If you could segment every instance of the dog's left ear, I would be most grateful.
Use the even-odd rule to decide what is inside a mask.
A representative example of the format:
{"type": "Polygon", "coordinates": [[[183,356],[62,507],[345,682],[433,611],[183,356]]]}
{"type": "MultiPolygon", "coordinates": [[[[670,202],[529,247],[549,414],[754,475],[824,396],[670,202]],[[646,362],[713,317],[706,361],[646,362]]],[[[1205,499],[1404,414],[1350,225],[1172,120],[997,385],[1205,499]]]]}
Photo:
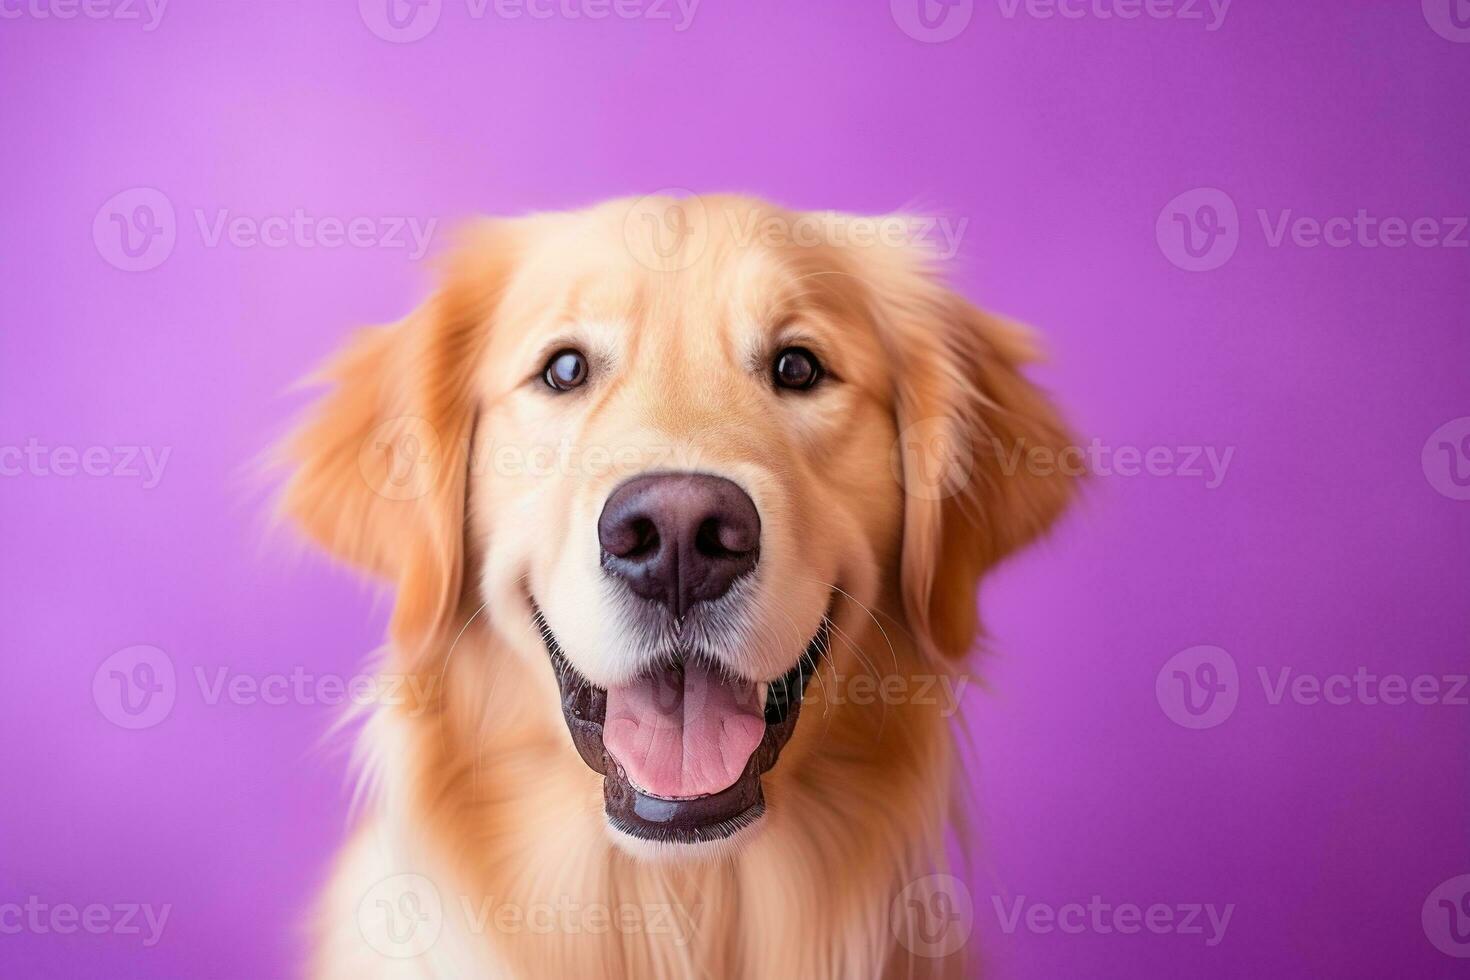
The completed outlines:
{"type": "Polygon", "coordinates": [[[503,227],[487,222],[471,230],[447,263],[439,291],[400,323],[360,331],[316,377],[333,388],[279,449],[284,462],[295,470],[284,488],[281,507],[308,535],[333,555],[396,584],[397,596],[390,632],[397,647],[411,657],[427,646],[446,628],[460,604],[464,578],[466,485],[474,422],[473,378],[511,262],[508,236],[503,227]]]}
{"type": "Polygon", "coordinates": [[[866,251],[864,278],[870,288],[870,303],[894,371],[894,395],[899,433],[896,468],[901,471],[905,494],[901,572],[905,610],[912,627],[932,653],[957,658],[970,652],[979,631],[977,589],[980,577],[994,565],[1041,534],[1062,512],[1081,473],[1081,455],[1048,398],[1022,374],[1025,365],[1038,359],[1028,330],[978,309],[943,284],[923,255],[908,248],[866,251]]]}

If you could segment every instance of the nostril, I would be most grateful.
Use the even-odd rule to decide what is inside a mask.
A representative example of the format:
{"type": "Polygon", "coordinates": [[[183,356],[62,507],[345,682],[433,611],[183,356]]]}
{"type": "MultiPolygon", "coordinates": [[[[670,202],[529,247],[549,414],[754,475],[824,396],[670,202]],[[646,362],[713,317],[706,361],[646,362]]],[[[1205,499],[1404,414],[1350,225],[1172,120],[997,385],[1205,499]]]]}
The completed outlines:
{"type": "Polygon", "coordinates": [[[637,560],[650,557],[658,552],[660,539],[655,522],[646,518],[638,518],[629,523],[631,545],[620,557],[637,560]]]}
{"type": "Polygon", "coordinates": [[[747,529],[715,517],[709,517],[698,526],[695,538],[695,546],[700,554],[714,558],[737,557],[743,556],[755,549],[756,543],[747,529]]]}
{"type": "Polygon", "coordinates": [[[694,542],[695,548],[700,554],[711,557],[723,557],[728,550],[721,539],[719,522],[712,517],[702,522],[697,529],[694,542]]]}
{"type": "Polygon", "coordinates": [[[620,559],[639,560],[649,557],[657,551],[659,544],[657,527],[653,520],[643,516],[634,516],[605,523],[599,531],[602,547],[608,553],[620,559]]]}

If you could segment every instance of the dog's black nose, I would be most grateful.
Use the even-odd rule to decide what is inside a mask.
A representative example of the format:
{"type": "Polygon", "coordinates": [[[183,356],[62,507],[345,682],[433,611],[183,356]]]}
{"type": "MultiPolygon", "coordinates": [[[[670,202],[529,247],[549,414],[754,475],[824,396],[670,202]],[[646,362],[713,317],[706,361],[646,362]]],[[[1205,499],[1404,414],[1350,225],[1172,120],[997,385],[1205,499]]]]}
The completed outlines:
{"type": "Polygon", "coordinates": [[[620,485],[607,500],[597,525],[604,570],[624,580],[637,595],[663,604],[679,618],[696,602],[724,596],[736,578],[753,568],[758,558],[761,523],[756,507],[747,494],[732,481],[716,476],[696,473],[662,473],[634,478],[620,485]]]}

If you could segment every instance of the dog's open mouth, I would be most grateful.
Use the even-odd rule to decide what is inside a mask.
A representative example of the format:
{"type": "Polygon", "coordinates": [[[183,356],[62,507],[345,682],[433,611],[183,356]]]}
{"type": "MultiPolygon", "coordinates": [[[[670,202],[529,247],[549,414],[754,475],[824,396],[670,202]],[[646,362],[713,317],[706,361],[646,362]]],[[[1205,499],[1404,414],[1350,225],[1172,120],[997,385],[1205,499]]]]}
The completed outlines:
{"type": "Polygon", "coordinates": [[[735,678],[699,660],[682,659],[611,689],[602,689],[585,680],[564,655],[538,607],[533,606],[534,619],[546,645],[559,686],[563,713],[575,746],[586,764],[604,777],[605,812],[614,827],[634,837],[660,842],[695,843],[724,839],[757,820],[765,810],[760,776],[771,769],[794,731],[806,687],[828,649],[831,622],[826,615],[797,663],[784,675],[766,685],[735,678]]]}

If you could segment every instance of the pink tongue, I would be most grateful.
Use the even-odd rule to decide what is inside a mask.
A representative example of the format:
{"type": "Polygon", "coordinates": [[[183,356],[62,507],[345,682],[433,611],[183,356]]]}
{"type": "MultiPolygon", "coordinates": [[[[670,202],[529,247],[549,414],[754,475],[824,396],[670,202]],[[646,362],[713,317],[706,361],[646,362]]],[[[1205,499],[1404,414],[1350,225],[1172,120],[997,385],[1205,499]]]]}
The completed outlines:
{"type": "Polygon", "coordinates": [[[681,798],[707,795],[726,789],[736,782],[764,735],[765,720],[754,683],[728,681],[691,662],[681,670],[668,670],[608,689],[603,741],[605,747],[637,787],[655,796],[681,798]]]}

